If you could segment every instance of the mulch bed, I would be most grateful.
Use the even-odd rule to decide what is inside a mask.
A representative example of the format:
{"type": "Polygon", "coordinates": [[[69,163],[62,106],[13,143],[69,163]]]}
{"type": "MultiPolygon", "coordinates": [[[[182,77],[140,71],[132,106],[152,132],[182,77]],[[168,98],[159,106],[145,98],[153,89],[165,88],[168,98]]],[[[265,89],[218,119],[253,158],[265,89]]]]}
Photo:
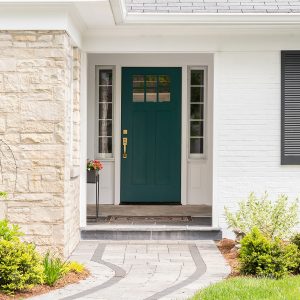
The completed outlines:
{"type": "Polygon", "coordinates": [[[11,299],[17,300],[32,297],[43,294],[48,293],[54,290],[61,288],[70,284],[78,283],[80,281],[85,279],[90,275],[89,271],[85,269],[82,273],[79,273],[71,272],[67,274],[62,278],[52,287],[45,285],[38,285],[33,288],[33,289],[26,291],[22,292],[18,292],[13,295],[7,295],[0,292],[0,300],[13,300],[11,299]]]}
{"type": "Polygon", "coordinates": [[[218,242],[217,241],[217,246],[224,257],[230,266],[231,268],[231,272],[229,276],[230,277],[240,276],[239,270],[238,253],[236,248],[235,247],[236,244],[234,240],[224,238],[218,242]]]}

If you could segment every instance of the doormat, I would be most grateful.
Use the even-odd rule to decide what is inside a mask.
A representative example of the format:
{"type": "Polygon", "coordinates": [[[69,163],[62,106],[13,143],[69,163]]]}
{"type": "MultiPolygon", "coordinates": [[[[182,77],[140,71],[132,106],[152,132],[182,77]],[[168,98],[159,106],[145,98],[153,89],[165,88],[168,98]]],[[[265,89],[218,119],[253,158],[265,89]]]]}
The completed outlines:
{"type": "Polygon", "coordinates": [[[123,222],[128,223],[132,223],[139,222],[137,223],[144,222],[162,222],[166,223],[171,222],[190,222],[192,221],[192,217],[188,216],[152,216],[154,217],[148,216],[108,216],[105,221],[105,222],[112,223],[119,223],[123,222]]]}

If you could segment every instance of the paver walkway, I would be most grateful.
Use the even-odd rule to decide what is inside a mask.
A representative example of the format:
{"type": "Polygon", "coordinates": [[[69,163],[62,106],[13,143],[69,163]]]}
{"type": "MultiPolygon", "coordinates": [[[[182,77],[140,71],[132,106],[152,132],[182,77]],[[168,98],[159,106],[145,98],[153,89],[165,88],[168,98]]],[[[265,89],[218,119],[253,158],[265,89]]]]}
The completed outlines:
{"type": "Polygon", "coordinates": [[[98,300],[145,300],[168,299],[186,299],[193,295],[197,290],[222,279],[228,275],[230,270],[213,241],[121,241],[81,241],[70,259],[82,262],[91,270],[92,275],[89,279],[43,296],[39,296],[31,299],[48,300],[71,300],[75,299],[98,300]]]}

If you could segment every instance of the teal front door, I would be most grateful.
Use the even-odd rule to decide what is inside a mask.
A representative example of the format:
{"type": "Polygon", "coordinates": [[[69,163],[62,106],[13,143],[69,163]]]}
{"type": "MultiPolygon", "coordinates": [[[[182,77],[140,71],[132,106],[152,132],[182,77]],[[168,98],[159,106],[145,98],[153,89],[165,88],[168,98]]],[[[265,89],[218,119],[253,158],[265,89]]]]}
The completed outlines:
{"type": "Polygon", "coordinates": [[[155,67],[135,68],[123,67],[122,72],[122,104],[121,177],[121,203],[142,203],[146,204],[155,203],[173,203],[180,204],[181,200],[181,68],[165,68],[155,67]]]}

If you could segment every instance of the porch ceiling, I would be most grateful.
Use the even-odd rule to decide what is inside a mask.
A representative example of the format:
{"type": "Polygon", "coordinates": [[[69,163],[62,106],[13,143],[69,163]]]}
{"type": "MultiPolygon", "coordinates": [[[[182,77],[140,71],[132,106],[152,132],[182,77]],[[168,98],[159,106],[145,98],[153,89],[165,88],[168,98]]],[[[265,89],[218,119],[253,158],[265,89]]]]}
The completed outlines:
{"type": "Polygon", "coordinates": [[[300,0],[294,0],[290,1],[272,0],[265,1],[263,0],[243,0],[239,1],[235,0],[182,0],[124,0],[126,3],[126,8],[128,13],[171,13],[175,14],[190,13],[226,13],[230,14],[243,13],[243,14],[252,13],[256,14],[259,13],[273,14],[280,13],[300,13],[300,0]]]}

